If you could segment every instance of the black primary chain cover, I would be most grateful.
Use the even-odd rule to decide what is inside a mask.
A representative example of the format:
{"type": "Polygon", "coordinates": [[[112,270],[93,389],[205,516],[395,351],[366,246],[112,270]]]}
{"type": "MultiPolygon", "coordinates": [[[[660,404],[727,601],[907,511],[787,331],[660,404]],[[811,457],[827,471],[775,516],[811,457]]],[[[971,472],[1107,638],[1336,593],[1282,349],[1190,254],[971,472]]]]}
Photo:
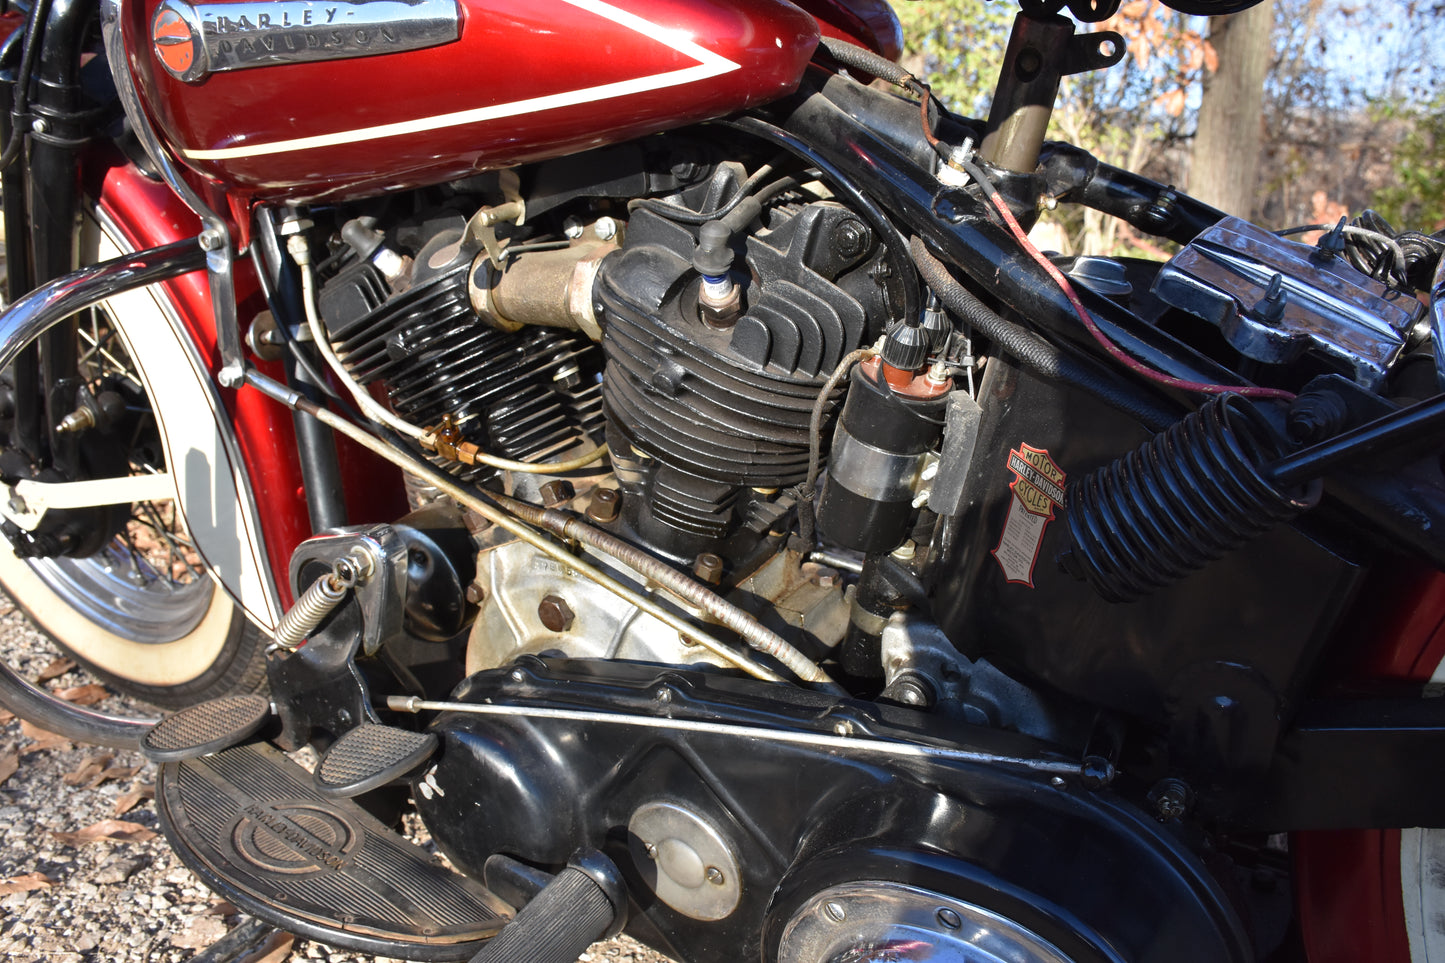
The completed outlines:
{"type": "Polygon", "coordinates": [[[1083,789],[1068,762],[1029,737],[939,720],[928,715],[741,679],[625,663],[524,658],[509,668],[472,675],[454,694],[455,700],[495,709],[527,706],[617,715],[615,721],[443,712],[431,727],[443,740],[435,770],[412,788],[425,822],[452,864],[476,875],[496,851],[553,869],[581,846],[603,850],[625,874],[636,905],[628,931],[682,961],[717,963],[774,958],[782,926],[797,906],[826,887],[851,880],[893,880],[923,885],[1025,921],[1075,960],[1144,963],[1226,963],[1251,959],[1240,924],[1203,864],[1157,823],[1108,793],[1083,789]],[[698,886],[734,887],[721,902],[700,900],[660,882],[661,866],[636,842],[644,824],[665,810],[674,834],[707,857],[717,873],[698,886]],[[815,740],[844,733],[881,746],[891,741],[1010,757],[1014,762],[843,749],[815,740]],[[665,728],[691,720],[751,727],[752,734],[665,728]],[[1025,758],[1054,764],[1053,770],[1028,771],[1025,758]],[[759,736],[759,730],[788,733],[790,742],[759,736]]]}

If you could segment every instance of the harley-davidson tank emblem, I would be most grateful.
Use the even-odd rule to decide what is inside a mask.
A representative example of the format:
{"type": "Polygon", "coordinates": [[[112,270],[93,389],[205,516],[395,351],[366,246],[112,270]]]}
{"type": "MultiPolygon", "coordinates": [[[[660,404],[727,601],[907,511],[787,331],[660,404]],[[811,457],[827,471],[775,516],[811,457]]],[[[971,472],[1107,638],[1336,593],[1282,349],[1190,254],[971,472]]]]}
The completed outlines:
{"type": "Polygon", "coordinates": [[[455,41],[459,38],[461,16],[458,0],[359,0],[355,2],[314,2],[310,0],[264,0],[260,2],[188,3],[181,0],[164,0],[152,20],[151,38],[158,61],[173,76],[187,82],[199,82],[211,73],[274,65],[361,57],[422,49],[455,41]]]}
{"type": "Polygon", "coordinates": [[[1009,451],[1008,468],[1016,477],[1010,485],[1012,495],[1000,542],[992,553],[1002,569],[1007,581],[1033,587],[1032,576],[1048,523],[1055,518],[1055,510],[1064,507],[1066,476],[1047,451],[1020,444],[1019,449],[1009,451]]]}

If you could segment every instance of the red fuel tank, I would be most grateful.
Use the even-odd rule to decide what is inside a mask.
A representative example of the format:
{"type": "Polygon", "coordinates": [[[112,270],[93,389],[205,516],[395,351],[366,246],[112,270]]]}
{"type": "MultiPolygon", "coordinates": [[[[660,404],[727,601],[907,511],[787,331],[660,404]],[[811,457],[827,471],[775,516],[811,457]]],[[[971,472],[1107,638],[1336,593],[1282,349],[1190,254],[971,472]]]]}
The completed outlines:
{"type": "Polygon", "coordinates": [[[339,199],[410,188],[615,142],[764,103],[794,89],[820,35],[815,19],[785,0],[299,0],[208,1],[128,0],[124,26],[132,74],[160,134],[184,164],[260,201],[339,199]]]}

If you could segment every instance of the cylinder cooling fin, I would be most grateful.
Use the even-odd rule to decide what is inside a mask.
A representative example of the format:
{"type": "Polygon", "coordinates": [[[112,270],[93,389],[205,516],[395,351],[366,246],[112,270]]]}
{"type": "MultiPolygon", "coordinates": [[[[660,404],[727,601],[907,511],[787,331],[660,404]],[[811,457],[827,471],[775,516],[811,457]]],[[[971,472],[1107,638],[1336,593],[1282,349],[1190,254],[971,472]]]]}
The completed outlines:
{"type": "MultiPolygon", "coordinates": [[[[595,294],[604,317],[603,347],[607,363],[604,398],[614,459],[624,486],[642,497],[628,500],[647,516],[632,523],[658,549],[679,555],[696,549],[702,539],[723,539],[742,525],[767,522],[770,494],[801,482],[807,474],[811,408],[838,360],[880,331],[888,314],[890,280],[877,268],[883,249],[864,222],[843,205],[805,196],[780,199],[763,213],[763,228],[735,234],[730,243],[737,253],[732,276],[742,294],[737,316],[721,323],[698,306],[703,279],[693,264],[699,230],[643,209],[634,212],[625,246],[603,264],[595,294]]],[[[724,182],[704,204],[714,206],[736,188],[724,182]]]]}
{"type": "Polygon", "coordinates": [[[1317,504],[1323,487],[1318,480],[1299,488],[1282,487],[1272,479],[1265,468],[1284,453],[1284,442],[1249,400],[1228,393],[1213,400],[1129,454],[1092,473],[1068,489],[1066,507],[1071,547],[1059,559],[1066,570],[1111,602],[1132,601],[1173,582],[1317,504]]]}
{"type": "Polygon", "coordinates": [[[368,261],[353,265],[329,282],[322,296],[322,310],[343,361],[362,385],[384,384],[392,408],[410,423],[431,428],[450,415],[464,439],[498,455],[517,460],[537,460],[587,442],[602,443],[601,350],[580,334],[553,328],[529,327],[515,333],[500,331],[477,318],[467,291],[471,257],[459,256],[455,263],[393,295],[368,261]]]}

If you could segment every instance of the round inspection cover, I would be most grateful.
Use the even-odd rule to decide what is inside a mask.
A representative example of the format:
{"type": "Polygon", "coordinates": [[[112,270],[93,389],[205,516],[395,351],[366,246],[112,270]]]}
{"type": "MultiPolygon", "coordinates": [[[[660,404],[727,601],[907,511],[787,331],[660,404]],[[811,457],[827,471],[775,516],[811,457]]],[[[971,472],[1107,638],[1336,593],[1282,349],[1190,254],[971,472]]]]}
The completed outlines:
{"type": "Polygon", "coordinates": [[[721,920],[736,910],[741,894],[741,883],[737,860],[727,842],[713,825],[681,805],[654,801],[637,809],[629,822],[629,842],[634,862],[660,900],[673,909],[689,918],[705,921],[721,920]]]}

